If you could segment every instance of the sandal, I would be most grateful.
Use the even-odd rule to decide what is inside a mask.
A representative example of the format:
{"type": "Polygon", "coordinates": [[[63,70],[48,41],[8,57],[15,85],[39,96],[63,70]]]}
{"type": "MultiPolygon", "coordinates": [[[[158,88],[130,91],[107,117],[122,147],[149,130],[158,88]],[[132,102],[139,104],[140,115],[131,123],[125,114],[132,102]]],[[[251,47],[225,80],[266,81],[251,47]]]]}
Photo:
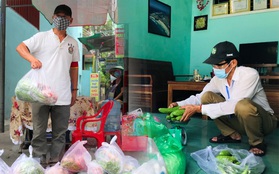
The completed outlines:
{"type": "Polygon", "coordinates": [[[233,139],[229,136],[231,135],[225,136],[221,134],[217,136],[217,141],[214,141],[212,140],[213,136],[210,140],[209,138],[209,142],[214,143],[241,143],[241,142],[240,138],[239,140],[235,139],[233,139]]]}
{"type": "Polygon", "coordinates": [[[250,152],[252,153],[256,156],[264,156],[266,152],[266,148],[267,148],[266,144],[262,142],[263,143],[260,143],[256,145],[252,146],[254,145],[250,145],[249,153],[250,152]],[[253,149],[258,149],[255,151],[263,151],[258,153],[253,152],[253,149]]]}

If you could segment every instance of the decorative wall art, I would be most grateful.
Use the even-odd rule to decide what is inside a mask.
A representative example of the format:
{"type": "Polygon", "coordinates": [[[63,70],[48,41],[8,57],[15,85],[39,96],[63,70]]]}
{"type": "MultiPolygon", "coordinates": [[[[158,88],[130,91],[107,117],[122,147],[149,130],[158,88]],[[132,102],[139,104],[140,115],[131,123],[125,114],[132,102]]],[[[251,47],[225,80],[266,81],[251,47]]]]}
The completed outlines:
{"type": "Polygon", "coordinates": [[[171,7],[168,5],[159,1],[155,0],[149,0],[148,15],[148,32],[151,33],[164,36],[166,37],[170,37],[171,33],[171,7]]]}
{"type": "Polygon", "coordinates": [[[198,16],[194,17],[194,31],[205,30],[207,29],[208,19],[208,15],[201,15],[203,16],[198,16]]]}
{"type": "Polygon", "coordinates": [[[230,13],[236,13],[241,12],[250,11],[250,0],[230,0],[230,13]]]}
{"type": "Polygon", "coordinates": [[[267,0],[253,0],[253,10],[256,10],[267,9],[267,0]]]}
{"type": "Polygon", "coordinates": [[[224,3],[216,4],[213,4],[213,8],[212,11],[213,11],[212,15],[215,16],[221,15],[228,14],[228,2],[224,3]]]}

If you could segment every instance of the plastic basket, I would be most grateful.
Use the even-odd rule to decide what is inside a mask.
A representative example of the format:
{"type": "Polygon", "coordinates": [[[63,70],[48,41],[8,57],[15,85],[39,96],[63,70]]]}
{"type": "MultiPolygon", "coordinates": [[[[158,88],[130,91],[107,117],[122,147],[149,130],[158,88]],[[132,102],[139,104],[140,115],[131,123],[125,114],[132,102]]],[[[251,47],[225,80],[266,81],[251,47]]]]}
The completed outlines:
{"type": "Polygon", "coordinates": [[[121,149],[124,151],[147,151],[148,139],[148,137],[146,136],[122,136],[122,144],[121,149]]]}

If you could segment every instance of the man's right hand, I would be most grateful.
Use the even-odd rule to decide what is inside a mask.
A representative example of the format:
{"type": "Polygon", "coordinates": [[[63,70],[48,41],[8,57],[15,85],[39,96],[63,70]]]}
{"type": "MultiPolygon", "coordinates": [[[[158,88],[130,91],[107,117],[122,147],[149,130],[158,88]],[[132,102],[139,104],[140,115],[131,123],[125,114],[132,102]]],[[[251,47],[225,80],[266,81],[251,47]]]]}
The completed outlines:
{"type": "Polygon", "coordinates": [[[31,62],[31,68],[34,69],[40,69],[42,66],[42,64],[38,59],[34,58],[31,62]]]}

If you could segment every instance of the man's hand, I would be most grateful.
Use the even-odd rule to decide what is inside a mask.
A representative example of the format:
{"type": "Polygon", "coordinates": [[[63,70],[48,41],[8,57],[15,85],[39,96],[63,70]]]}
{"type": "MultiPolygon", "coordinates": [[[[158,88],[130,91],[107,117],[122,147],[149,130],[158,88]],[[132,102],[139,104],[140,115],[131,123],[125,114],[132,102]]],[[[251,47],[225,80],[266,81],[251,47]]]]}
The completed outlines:
{"type": "Polygon", "coordinates": [[[190,119],[190,117],[196,113],[201,113],[201,109],[200,105],[187,105],[179,107],[184,109],[185,109],[184,115],[183,113],[181,120],[180,118],[180,121],[186,121],[190,119]]]}
{"type": "Polygon", "coordinates": [[[31,62],[30,60],[31,68],[34,69],[40,69],[42,66],[42,64],[38,59],[34,58],[34,60],[33,58],[31,62]]]}
{"type": "Polygon", "coordinates": [[[70,106],[73,106],[75,104],[77,96],[77,90],[73,90],[72,93],[71,103],[70,106]]]}
{"type": "Polygon", "coordinates": [[[175,102],[171,103],[168,107],[168,108],[172,108],[177,106],[179,105],[175,102]]]}

